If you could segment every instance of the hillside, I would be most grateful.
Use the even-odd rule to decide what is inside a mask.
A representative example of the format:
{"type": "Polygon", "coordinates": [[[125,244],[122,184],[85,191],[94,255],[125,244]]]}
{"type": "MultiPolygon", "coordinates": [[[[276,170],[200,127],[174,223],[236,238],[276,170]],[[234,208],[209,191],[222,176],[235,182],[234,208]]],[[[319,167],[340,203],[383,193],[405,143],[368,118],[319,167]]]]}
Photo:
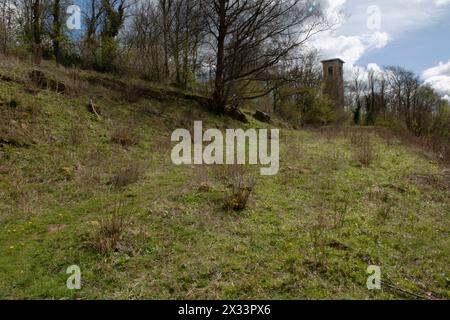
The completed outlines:
{"type": "MultiPolygon", "coordinates": [[[[140,80],[116,79],[109,75],[55,67],[45,63],[38,67],[17,60],[0,58],[0,298],[103,299],[369,299],[395,298],[450,299],[449,260],[450,174],[434,155],[401,143],[382,129],[366,128],[307,130],[281,129],[281,167],[278,175],[265,177],[254,174],[255,186],[246,209],[236,212],[224,209],[223,200],[227,186],[222,181],[227,169],[209,166],[174,166],[170,159],[172,131],[177,128],[192,128],[194,120],[203,120],[204,127],[224,129],[242,127],[241,123],[209,113],[187,94],[140,80]],[[97,236],[103,220],[115,212],[125,216],[130,220],[113,251],[102,252],[97,236]],[[368,265],[378,265],[382,268],[383,290],[369,291],[366,286],[368,265]],[[46,77],[64,85],[64,92],[57,93],[58,85],[44,89],[28,78],[31,70],[41,70],[46,77]],[[66,269],[72,265],[80,266],[82,274],[82,290],[68,290],[66,269]],[[94,105],[96,115],[90,105],[90,99],[94,105]]],[[[249,117],[248,128],[267,126],[249,117]]]]}

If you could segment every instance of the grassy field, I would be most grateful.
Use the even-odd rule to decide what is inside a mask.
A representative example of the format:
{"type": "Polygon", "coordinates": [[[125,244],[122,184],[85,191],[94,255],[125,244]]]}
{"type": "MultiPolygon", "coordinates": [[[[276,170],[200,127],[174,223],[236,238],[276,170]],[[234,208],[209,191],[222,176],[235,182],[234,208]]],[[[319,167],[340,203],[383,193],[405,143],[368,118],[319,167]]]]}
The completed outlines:
{"type": "MultiPolygon", "coordinates": [[[[213,116],[189,100],[138,98],[128,88],[113,90],[104,84],[114,80],[107,76],[42,66],[45,73],[68,84],[70,91],[65,95],[35,89],[27,82],[27,73],[32,67],[19,62],[0,61],[0,138],[2,146],[0,150],[0,298],[91,299],[343,299],[450,299],[449,258],[450,174],[431,154],[403,145],[394,139],[385,140],[373,129],[281,130],[281,169],[278,175],[271,177],[256,176],[257,168],[248,168],[249,174],[255,173],[256,185],[246,209],[240,212],[231,212],[224,209],[225,186],[220,177],[220,168],[203,166],[174,166],[170,159],[170,134],[174,128],[193,128],[193,120],[203,120],[204,127],[235,128],[242,126],[224,117],[213,116]],[[106,216],[110,217],[114,211],[126,216],[128,223],[115,249],[104,253],[95,249],[95,235],[106,216]],[[368,265],[380,265],[383,279],[382,290],[369,291],[366,286],[368,265]],[[82,290],[68,291],[66,270],[71,264],[80,266],[82,274],[82,290]],[[89,100],[93,97],[101,118],[88,111],[89,100]],[[124,146],[113,141],[118,134],[132,141],[124,146]]],[[[264,127],[253,119],[247,127],[264,127]]]]}

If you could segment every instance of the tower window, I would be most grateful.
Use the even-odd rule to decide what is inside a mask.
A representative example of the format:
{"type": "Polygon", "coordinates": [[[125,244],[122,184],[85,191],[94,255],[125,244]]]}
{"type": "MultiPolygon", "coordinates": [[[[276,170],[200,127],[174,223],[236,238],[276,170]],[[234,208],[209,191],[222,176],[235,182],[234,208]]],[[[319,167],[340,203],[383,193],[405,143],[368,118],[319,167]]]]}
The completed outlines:
{"type": "Polygon", "coordinates": [[[333,70],[334,71],[332,66],[329,66],[328,69],[328,74],[329,76],[333,76],[333,72],[334,74],[333,70]]]}

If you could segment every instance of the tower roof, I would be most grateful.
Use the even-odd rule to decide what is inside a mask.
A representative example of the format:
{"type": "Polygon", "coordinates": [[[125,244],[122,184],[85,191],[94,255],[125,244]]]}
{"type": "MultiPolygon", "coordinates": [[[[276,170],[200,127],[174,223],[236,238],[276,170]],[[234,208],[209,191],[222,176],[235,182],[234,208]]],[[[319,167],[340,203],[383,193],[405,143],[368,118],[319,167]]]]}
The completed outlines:
{"type": "Polygon", "coordinates": [[[321,63],[337,62],[339,62],[343,64],[345,64],[345,60],[344,62],[343,60],[339,58],[334,58],[336,59],[329,59],[321,61],[321,63]]]}

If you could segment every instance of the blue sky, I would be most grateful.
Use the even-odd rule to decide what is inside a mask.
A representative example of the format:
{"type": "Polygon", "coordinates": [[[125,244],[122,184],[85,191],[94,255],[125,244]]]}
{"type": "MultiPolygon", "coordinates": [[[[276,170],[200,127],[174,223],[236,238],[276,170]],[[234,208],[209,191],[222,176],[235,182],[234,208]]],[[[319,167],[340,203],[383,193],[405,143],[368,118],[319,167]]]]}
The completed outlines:
{"type": "Polygon", "coordinates": [[[334,22],[335,27],[330,31],[320,35],[314,40],[313,44],[320,49],[323,58],[330,58],[339,57],[346,61],[346,75],[350,75],[354,69],[378,68],[389,65],[399,65],[416,72],[423,80],[431,85],[450,100],[450,0],[322,0],[322,7],[328,18],[334,22]]]}
{"type": "Polygon", "coordinates": [[[441,62],[450,60],[450,5],[448,10],[434,21],[420,29],[415,30],[402,34],[395,38],[383,48],[370,51],[365,54],[358,62],[364,65],[371,63],[376,63],[379,65],[401,65],[420,74],[431,66],[437,65],[441,62]]]}

